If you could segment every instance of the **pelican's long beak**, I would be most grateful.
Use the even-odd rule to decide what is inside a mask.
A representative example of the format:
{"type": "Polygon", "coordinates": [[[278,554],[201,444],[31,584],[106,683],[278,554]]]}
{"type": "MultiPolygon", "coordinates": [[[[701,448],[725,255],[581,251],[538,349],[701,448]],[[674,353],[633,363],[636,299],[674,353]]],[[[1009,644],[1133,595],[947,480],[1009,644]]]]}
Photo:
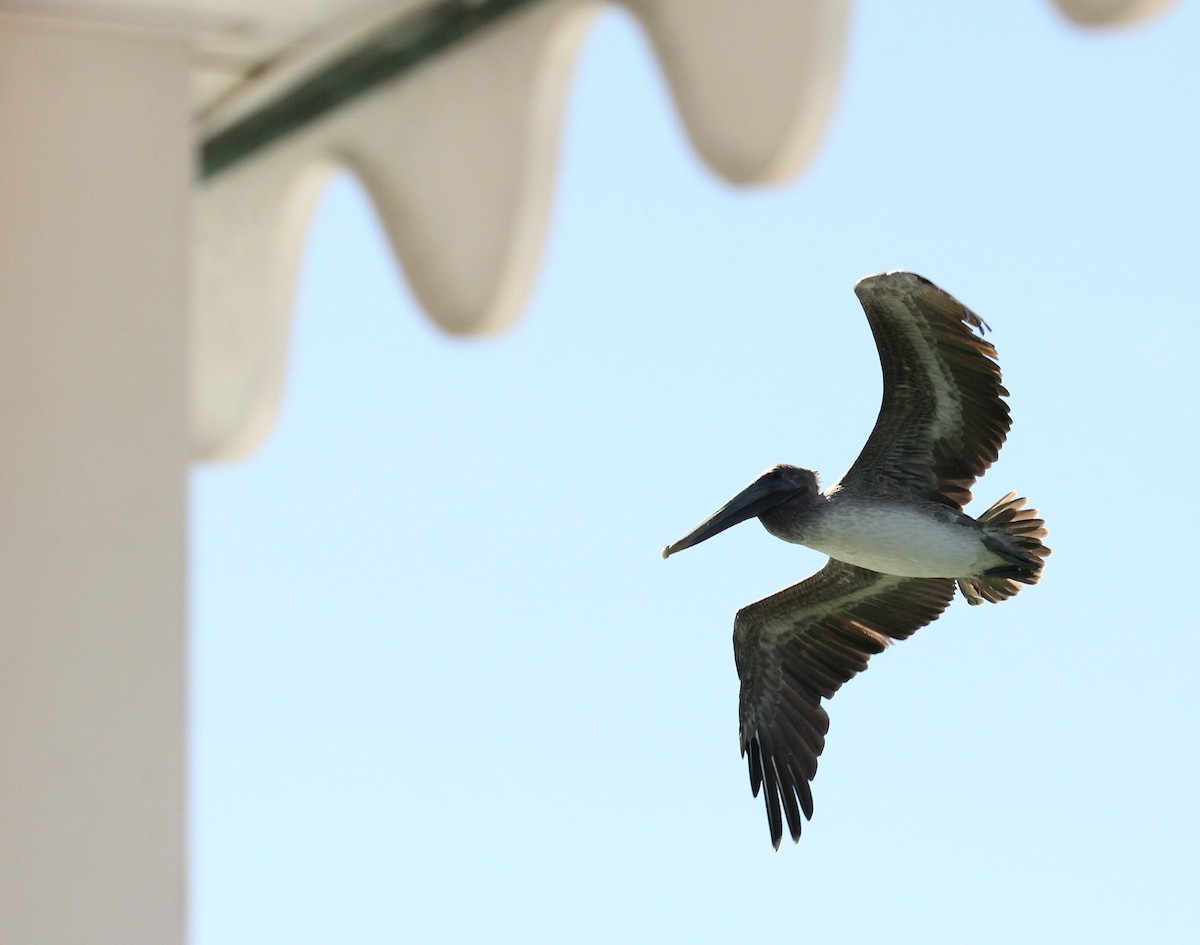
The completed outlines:
{"type": "Polygon", "coordinates": [[[762,476],[739,493],[706,520],[681,539],[663,549],[662,555],[664,559],[676,552],[693,546],[739,523],[756,516],[788,499],[798,491],[797,483],[776,474],[772,471],[762,476]]]}

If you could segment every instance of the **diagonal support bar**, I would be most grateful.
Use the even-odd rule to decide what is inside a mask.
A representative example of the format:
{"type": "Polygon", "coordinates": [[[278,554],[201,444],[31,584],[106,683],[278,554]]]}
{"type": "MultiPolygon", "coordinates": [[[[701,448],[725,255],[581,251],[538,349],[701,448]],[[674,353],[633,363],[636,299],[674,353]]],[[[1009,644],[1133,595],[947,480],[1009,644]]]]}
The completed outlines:
{"type": "Polygon", "coordinates": [[[405,18],[324,67],[274,99],[206,140],[201,147],[200,177],[204,180],[214,177],[231,166],[346,103],[399,76],[435,54],[534,0],[446,0],[405,18]]]}

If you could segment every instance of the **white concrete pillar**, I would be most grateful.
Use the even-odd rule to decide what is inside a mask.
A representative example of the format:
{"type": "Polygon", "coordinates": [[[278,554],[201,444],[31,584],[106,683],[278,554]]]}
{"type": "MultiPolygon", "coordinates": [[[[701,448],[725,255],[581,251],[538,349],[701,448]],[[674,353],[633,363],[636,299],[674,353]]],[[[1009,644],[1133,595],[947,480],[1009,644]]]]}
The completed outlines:
{"type": "Polygon", "coordinates": [[[182,943],[185,932],[185,445],[187,200],[192,168],[187,48],[180,37],[38,22],[0,14],[0,942],[27,945],[182,943]]]}

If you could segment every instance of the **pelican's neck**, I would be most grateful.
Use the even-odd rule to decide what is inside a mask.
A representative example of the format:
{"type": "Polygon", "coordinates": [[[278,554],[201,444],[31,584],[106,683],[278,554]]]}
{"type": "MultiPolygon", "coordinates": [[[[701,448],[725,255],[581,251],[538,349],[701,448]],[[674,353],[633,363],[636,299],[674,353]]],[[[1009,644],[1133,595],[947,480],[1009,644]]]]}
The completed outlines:
{"type": "Polygon", "coordinates": [[[829,507],[830,497],[822,493],[815,496],[808,496],[787,501],[762,513],[759,518],[766,530],[775,537],[794,543],[807,544],[820,530],[822,520],[829,507]]]}

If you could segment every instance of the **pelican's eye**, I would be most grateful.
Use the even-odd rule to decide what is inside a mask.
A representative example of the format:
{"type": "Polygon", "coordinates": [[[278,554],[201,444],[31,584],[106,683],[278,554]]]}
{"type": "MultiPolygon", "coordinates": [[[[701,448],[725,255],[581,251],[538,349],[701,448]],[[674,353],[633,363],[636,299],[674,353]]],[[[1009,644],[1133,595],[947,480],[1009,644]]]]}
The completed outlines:
{"type": "Polygon", "coordinates": [[[801,473],[796,471],[788,470],[782,473],[785,479],[795,487],[798,492],[806,492],[809,488],[810,483],[807,477],[801,473]]]}

